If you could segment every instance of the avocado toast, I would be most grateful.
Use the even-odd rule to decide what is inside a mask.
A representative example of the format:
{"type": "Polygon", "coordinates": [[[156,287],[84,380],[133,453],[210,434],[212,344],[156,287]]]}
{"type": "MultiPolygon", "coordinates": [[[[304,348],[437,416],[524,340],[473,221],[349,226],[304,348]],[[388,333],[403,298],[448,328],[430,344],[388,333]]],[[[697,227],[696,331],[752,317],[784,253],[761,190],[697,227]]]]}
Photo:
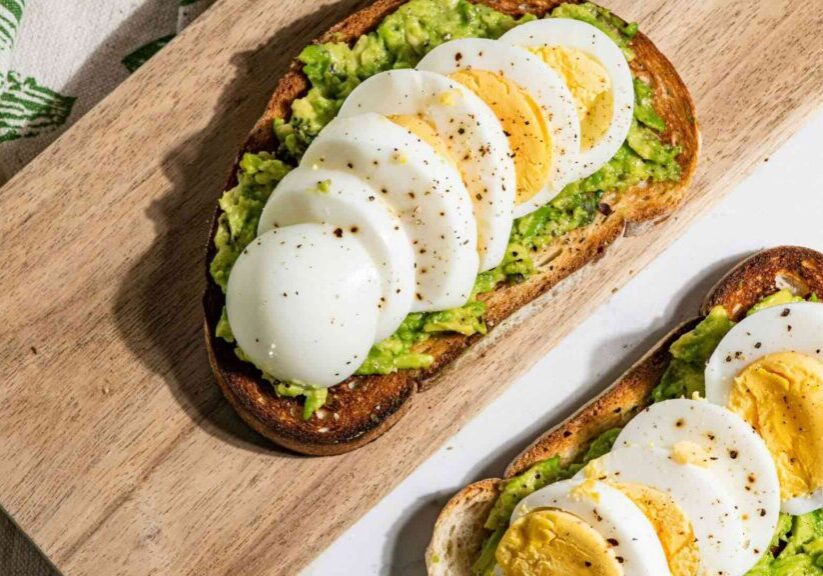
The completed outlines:
{"type": "MultiPolygon", "coordinates": [[[[397,30],[425,20],[435,10],[459,13],[458,33],[495,37],[528,14],[543,16],[561,5],[553,2],[475,4],[437,0],[414,0],[410,2],[378,1],[335,26],[302,54],[278,85],[266,111],[251,134],[227,184],[228,196],[215,213],[207,255],[210,270],[204,302],[206,339],[211,363],[224,394],[247,423],[274,442],[296,451],[311,454],[331,454],[349,451],[381,435],[407,410],[415,393],[436,383],[438,373],[485,332],[595,258],[624,233],[634,233],[672,213],[681,200],[695,167],[699,143],[693,103],[673,67],[642,33],[593,5],[560,6],[611,30],[631,53],[630,67],[636,82],[636,115],[646,110],[646,122],[657,126],[654,143],[637,137],[633,145],[653,158],[658,149],[670,151],[662,165],[643,158],[626,144],[606,170],[569,187],[545,208],[517,221],[505,267],[480,276],[486,285],[468,305],[451,314],[412,315],[387,345],[375,347],[358,374],[331,388],[320,399],[295,387],[280,386],[261,377],[260,370],[241,357],[224,320],[225,284],[231,260],[224,254],[243,250],[243,234],[231,229],[232,216],[225,211],[245,206],[267,195],[319,129],[332,117],[340,95],[324,84],[338,42],[368,46],[371,31],[397,30]],[[527,258],[516,252],[524,244],[527,258]]],[[[421,48],[395,54],[394,66],[411,66],[445,34],[435,29],[421,48]]]]}
{"type": "MultiPolygon", "coordinates": [[[[599,476],[604,471],[599,459],[624,446],[620,441],[630,422],[635,423],[665,404],[691,402],[727,412],[708,385],[716,379],[716,368],[733,369],[738,387],[756,370],[762,369],[763,355],[780,355],[789,350],[800,350],[813,357],[820,353],[819,332],[812,331],[810,350],[801,336],[804,307],[813,307],[814,317],[820,317],[820,304],[808,304],[802,300],[815,302],[823,287],[823,254],[801,247],[780,247],[757,253],[734,268],[708,293],[700,309],[701,317],[685,322],[665,337],[611,386],[568,419],[539,437],[509,464],[502,479],[481,480],[463,489],[448,502],[437,520],[426,558],[430,575],[485,575],[493,573],[497,546],[509,526],[509,516],[520,502],[547,486],[567,478],[589,478],[586,465],[599,476]],[[769,321],[779,329],[769,335],[752,327],[769,321]],[[742,338],[751,343],[724,349],[725,342],[742,338]]],[[[773,533],[764,534],[768,545],[754,548],[743,572],[752,576],[810,574],[821,574],[819,552],[814,543],[823,542],[823,524],[818,497],[811,497],[802,506],[784,497],[781,517],[774,517],[773,533]]],[[[777,464],[782,489],[786,484],[784,470],[795,456],[777,464]]],[[[729,450],[730,458],[748,458],[742,450],[729,450]]],[[[732,557],[735,547],[719,546],[722,555],[732,557]]],[[[800,431],[801,444],[815,445],[812,438],[800,431]]],[[[804,403],[815,394],[809,389],[797,397],[804,403]]],[[[745,406],[729,402],[735,412],[746,413],[745,406]]],[[[631,467],[643,466],[643,458],[632,459],[631,467]]],[[[765,507],[751,517],[760,518],[768,515],[765,507]]],[[[674,425],[689,427],[689,416],[674,425]]],[[[760,425],[753,428],[739,419],[748,430],[764,431],[760,425]]],[[[782,454],[792,449],[785,447],[771,452],[782,454]]],[[[753,486],[763,486],[761,474],[753,486]]],[[[805,428],[811,435],[813,428],[807,422],[805,428]]],[[[758,420],[749,413],[746,422],[758,420]]],[[[791,442],[798,445],[796,432],[791,442]]]]}

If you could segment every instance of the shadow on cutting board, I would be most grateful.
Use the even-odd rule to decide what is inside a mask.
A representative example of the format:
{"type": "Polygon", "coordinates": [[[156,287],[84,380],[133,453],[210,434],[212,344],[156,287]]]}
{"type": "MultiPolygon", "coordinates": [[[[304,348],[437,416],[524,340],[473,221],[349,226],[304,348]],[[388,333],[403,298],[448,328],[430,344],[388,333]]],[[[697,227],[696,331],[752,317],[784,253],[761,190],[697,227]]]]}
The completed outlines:
{"type": "MultiPolygon", "coordinates": [[[[291,60],[308,41],[330,26],[339,11],[328,7],[300,19],[276,33],[259,47],[233,56],[234,75],[219,98],[207,127],[193,134],[163,159],[163,171],[171,183],[170,190],[147,209],[146,214],[155,225],[156,237],[153,245],[137,261],[121,285],[115,311],[120,331],[132,351],[151,371],[164,379],[177,401],[196,425],[225,441],[243,449],[264,453],[278,451],[273,444],[246,426],[224,399],[211,372],[204,342],[201,300],[205,286],[205,251],[210,220],[236,155],[251,128],[262,113],[278,79],[286,70],[291,60]]],[[[366,3],[362,0],[343,0],[337,5],[350,6],[366,3]]]]}
{"type": "Polygon", "coordinates": [[[383,567],[381,574],[401,576],[424,576],[426,572],[424,555],[432,534],[435,522],[442,508],[460,488],[472,482],[487,478],[499,478],[510,462],[528,445],[544,432],[574,414],[584,402],[598,394],[614,382],[674,328],[687,320],[697,316],[703,300],[715,284],[736,264],[752,254],[747,252],[712,263],[695,275],[691,283],[672,295],[669,306],[654,319],[648,328],[636,334],[623,335],[602,345],[592,354],[591,371],[584,380],[591,383],[573,392],[543,418],[534,422],[521,433],[507,441],[502,448],[491,453],[471,470],[455,490],[438,491],[421,498],[401,515],[389,531],[383,555],[383,567]],[[597,359],[615,358],[611,366],[604,366],[597,359]]]}
{"type": "MultiPolygon", "coordinates": [[[[291,60],[307,42],[330,26],[341,12],[350,12],[368,0],[341,0],[336,4],[300,19],[275,33],[258,48],[233,56],[234,74],[215,106],[207,128],[195,133],[163,159],[163,171],[171,183],[170,190],[148,208],[145,215],[155,224],[156,239],[150,249],[135,258],[135,263],[120,284],[114,311],[119,331],[133,354],[156,375],[164,379],[177,401],[194,423],[219,438],[243,449],[264,453],[276,453],[276,447],[247,427],[223,398],[210,370],[203,341],[201,300],[204,289],[205,249],[210,219],[237,152],[257,119],[262,113],[279,76],[285,72],[291,60]]],[[[4,512],[0,509],[0,576],[60,576],[58,571],[4,512]]],[[[93,54],[70,82],[70,87],[94,82],[98,65],[134,22],[130,21],[112,33],[99,53],[93,54]]],[[[161,0],[146,1],[135,13],[134,19],[143,19],[161,0]]]]}

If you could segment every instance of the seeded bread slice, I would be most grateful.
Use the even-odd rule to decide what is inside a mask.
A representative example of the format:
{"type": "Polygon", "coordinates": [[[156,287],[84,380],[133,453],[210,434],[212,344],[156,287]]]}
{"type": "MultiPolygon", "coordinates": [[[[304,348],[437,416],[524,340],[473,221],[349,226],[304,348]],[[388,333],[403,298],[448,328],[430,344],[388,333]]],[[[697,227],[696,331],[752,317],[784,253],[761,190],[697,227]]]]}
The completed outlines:
{"type": "MultiPolygon", "coordinates": [[[[224,295],[207,273],[207,287],[204,299],[206,339],[210,362],[217,380],[227,399],[250,426],[279,445],[304,454],[329,455],[350,451],[378,437],[395,423],[410,406],[415,394],[436,384],[441,370],[481,337],[452,334],[434,337],[420,344],[416,350],[435,356],[434,364],[425,370],[405,371],[383,376],[354,377],[330,389],[327,404],[311,419],[303,420],[301,400],[276,396],[270,383],[263,380],[256,368],[236,358],[232,345],[216,337],[215,330],[224,302],[224,295]]],[[[644,34],[637,34],[631,44],[636,56],[631,64],[633,71],[651,83],[654,90],[654,106],[668,126],[663,140],[681,146],[682,152],[678,158],[682,171],[681,181],[637,186],[620,194],[610,193],[603,198],[608,214],[599,214],[592,224],[563,236],[534,257],[538,271],[525,282],[503,286],[481,297],[487,304],[486,323],[492,328],[574,272],[603,255],[609,245],[626,233],[634,234],[672,214],[681,201],[695,169],[699,145],[699,135],[693,102],[685,86],[672,65],[644,34]]],[[[277,146],[271,123],[274,118],[289,118],[291,103],[307,91],[308,82],[296,61],[277,86],[265,112],[250,135],[242,152],[273,150],[277,146]]],[[[345,19],[326,32],[318,41],[352,41],[371,30],[404,2],[397,0],[379,0],[345,19]]],[[[553,0],[507,1],[476,0],[512,15],[531,13],[541,16],[561,3],[553,0]]],[[[214,255],[213,239],[220,213],[218,208],[213,219],[206,257],[207,268],[214,255]]],[[[233,175],[227,185],[236,183],[233,175]]],[[[500,330],[512,329],[503,325],[500,330]]]]}
{"type": "MultiPolygon", "coordinates": [[[[700,310],[702,316],[686,322],[669,333],[623,375],[601,394],[568,419],[540,436],[514,459],[504,471],[505,480],[525,471],[538,462],[559,455],[562,464],[569,464],[579,459],[594,439],[610,429],[624,424],[633,416],[649,404],[651,391],[657,386],[671,359],[668,348],[681,335],[690,330],[716,305],[722,305],[737,320],[763,298],[787,286],[800,295],[823,294],[823,254],[807,248],[785,246],[762,251],[744,260],[724,276],[706,297],[700,310]]],[[[472,484],[457,493],[447,504],[438,517],[426,556],[429,576],[471,576],[471,568],[487,535],[483,525],[498,495],[501,479],[487,479],[472,484]]]]}

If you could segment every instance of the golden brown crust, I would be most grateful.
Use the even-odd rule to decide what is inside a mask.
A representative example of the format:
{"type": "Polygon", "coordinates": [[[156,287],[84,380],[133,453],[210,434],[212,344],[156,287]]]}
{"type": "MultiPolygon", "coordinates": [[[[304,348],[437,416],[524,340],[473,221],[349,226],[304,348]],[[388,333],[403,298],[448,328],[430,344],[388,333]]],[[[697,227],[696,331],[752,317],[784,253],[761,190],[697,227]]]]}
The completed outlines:
{"type": "Polygon", "coordinates": [[[625,425],[636,413],[648,404],[650,395],[668,366],[671,359],[668,347],[679,337],[693,328],[700,320],[694,319],[680,325],[663,338],[644,356],[603,393],[595,398],[564,422],[540,436],[514,459],[505,470],[504,477],[509,478],[525,471],[536,463],[558,455],[563,465],[576,461],[595,439],[608,430],[625,425]]]}
{"type": "Polygon", "coordinates": [[[473,526],[482,526],[491,510],[497,497],[500,480],[488,479],[469,485],[449,501],[437,520],[434,532],[435,536],[426,551],[426,563],[429,576],[455,576],[454,566],[463,567],[467,575],[482,545],[485,534],[482,530],[473,530],[473,526]]]}
{"type": "Polygon", "coordinates": [[[734,320],[739,320],[753,306],[767,296],[783,288],[788,288],[797,294],[805,297],[813,293],[823,297],[823,254],[808,248],[792,246],[782,246],[773,249],[762,251],[744,260],[729,272],[708,294],[701,308],[701,314],[706,315],[715,305],[723,305],[734,320]]]}
{"type": "MultiPolygon", "coordinates": [[[[669,347],[676,338],[693,327],[700,319],[694,319],[679,326],[660,341],[612,385],[572,416],[540,436],[523,450],[506,468],[503,478],[510,478],[523,472],[538,462],[558,455],[565,464],[575,461],[600,434],[625,422],[648,405],[650,393],[658,383],[670,361],[669,347]]],[[[760,252],[744,260],[725,275],[708,294],[701,308],[701,314],[705,316],[714,306],[721,305],[734,312],[738,318],[761,299],[783,287],[786,280],[802,294],[823,293],[823,254],[807,248],[784,246],[760,252]]],[[[470,501],[477,507],[478,487],[484,488],[482,499],[491,510],[501,479],[488,479],[471,485],[457,493],[443,509],[437,521],[428,554],[442,556],[447,535],[443,531],[443,526],[462,535],[464,542],[480,542],[473,551],[464,549],[459,556],[449,556],[455,563],[440,568],[446,572],[428,572],[432,576],[440,573],[455,576],[471,576],[471,563],[476,559],[486,534],[483,525],[485,517],[477,523],[475,515],[466,513],[462,508],[470,501]]]]}
{"type": "MultiPolygon", "coordinates": [[[[419,350],[433,355],[436,362],[426,371],[409,371],[385,376],[355,377],[331,389],[329,402],[320,419],[302,420],[300,400],[274,396],[270,386],[249,365],[238,360],[230,345],[213,335],[223,304],[223,294],[207,274],[207,289],[204,297],[206,341],[214,373],[225,395],[247,423],[274,442],[298,452],[327,455],[345,452],[361,446],[384,432],[406,411],[415,392],[432,387],[442,369],[476,341],[480,336],[449,335],[432,338],[419,346],[419,350]]],[[[688,91],[671,64],[644,35],[638,34],[631,44],[637,56],[631,64],[634,71],[651,82],[655,89],[655,107],[668,124],[665,139],[681,146],[683,151],[679,158],[683,175],[679,182],[634,187],[619,195],[606,195],[603,200],[612,209],[608,216],[599,214],[593,224],[564,236],[534,257],[540,271],[523,283],[504,286],[482,297],[487,303],[487,324],[493,327],[571,274],[601,256],[608,246],[626,231],[636,232],[644,225],[665,218],[678,206],[691,179],[696,165],[699,142],[694,106],[688,91]]],[[[243,151],[269,150],[275,147],[272,118],[288,118],[292,101],[306,93],[308,83],[296,61],[279,83],[263,115],[248,138],[243,151]]],[[[318,41],[350,41],[374,28],[383,18],[402,4],[404,0],[377,0],[373,4],[343,20],[323,35],[318,41]]],[[[556,0],[477,0],[515,16],[530,12],[542,15],[560,3],[556,0]]],[[[214,255],[213,239],[219,210],[213,219],[206,259],[209,263],[214,255]]],[[[227,185],[235,184],[236,164],[227,185]]]]}

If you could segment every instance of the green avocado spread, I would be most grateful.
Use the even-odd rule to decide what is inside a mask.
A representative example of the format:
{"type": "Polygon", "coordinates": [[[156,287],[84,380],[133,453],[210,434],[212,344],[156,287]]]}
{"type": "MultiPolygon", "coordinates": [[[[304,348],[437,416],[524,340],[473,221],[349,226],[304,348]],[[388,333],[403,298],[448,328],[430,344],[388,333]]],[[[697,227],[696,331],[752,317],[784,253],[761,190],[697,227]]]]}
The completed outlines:
{"type": "MultiPolygon", "coordinates": [[[[518,20],[488,7],[465,0],[410,0],[384,19],[374,31],[360,37],[353,45],[337,42],[309,45],[297,56],[311,85],[306,96],[293,101],[290,120],[275,119],[274,128],[279,144],[272,152],[247,153],[242,157],[237,175],[238,185],[223,193],[215,239],[216,254],[210,265],[211,276],[225,293],[231,268],[241,252],[254,238],[262,209],[275,186],[298,161],[308,145],[335,116],[346,96],[363,80],[383,70],[413,67],[427,52],[443,42],[462,37],[496,38],[517,24],[534,19],[530,14],[518,20]]],[[[616,193],[643,182],[675,181],[680,179],[679,148],[661,140],[666,125],[652,104],[653,87],[636,76],[634,119],[626,141],[612,159],[593,175],[569,185],[547,205],[515,221],[506,257],[498,267],[479,275],[470,302],[459,308],[440,312],[409,315],[395,334],[374,346],[357,373],[362,375],[391,373],[397,370],[426,368],[432,364],[433,356],[415,352],[415,345],[439,333],[485,334],[483,293],[492,291],[501,282],[521,282],[536,271],[532,255],[558,237],[592,222],[599,211],[608,215],[612,208],[601,200],[606,192],[616,193]]],[[[586,3],[559,5],[548,17],[576,18],[597,26],[616,42],[630,61],[634,56],[630,45],[638,26],[624,22],[603,8],[586,3]]],[[[326,395],[300,383],[289,383],[291,395],[305,395],[312,410],[303,412],[309,418],[326,395]]],[[[215,333],[229,342],[234,341],[224,312],[215,333]]],[[[238,356],[247,360],[238,347],[238,356]]]]}
{"type": "MultiPolygon", "coordinates": [[[[485,524],[489,534],[473,567],[475,576],[493,576],[497,545],[508,527],[509,519],[517,504],[528,495],[554,482],[572,477],[590,461],[610,451],[620,430],[610,429],[594,440],[580,459],[563,467],[558,456],[539,462],[524,472],[505,481],[485,524]]],[[[651,396],[651,403],[682,397],[691,398],[695,393],[701,396],[705,393],[704,371],[706,364],[722,338],[734,325],[725,309],[718,305],[691,330],[679,337],[670,347],[671,361],[651,396]]],[[[746,576],[823,576],[823,509],[800,516],[782,514],[770,549],[746,576]]],[[[763,299],[747,312],[751,314],[765,308],[805,300],[784,289],[763,299]]],[[[817,295],[811,294],[808,301],[818,301],[817,295]]]]}

